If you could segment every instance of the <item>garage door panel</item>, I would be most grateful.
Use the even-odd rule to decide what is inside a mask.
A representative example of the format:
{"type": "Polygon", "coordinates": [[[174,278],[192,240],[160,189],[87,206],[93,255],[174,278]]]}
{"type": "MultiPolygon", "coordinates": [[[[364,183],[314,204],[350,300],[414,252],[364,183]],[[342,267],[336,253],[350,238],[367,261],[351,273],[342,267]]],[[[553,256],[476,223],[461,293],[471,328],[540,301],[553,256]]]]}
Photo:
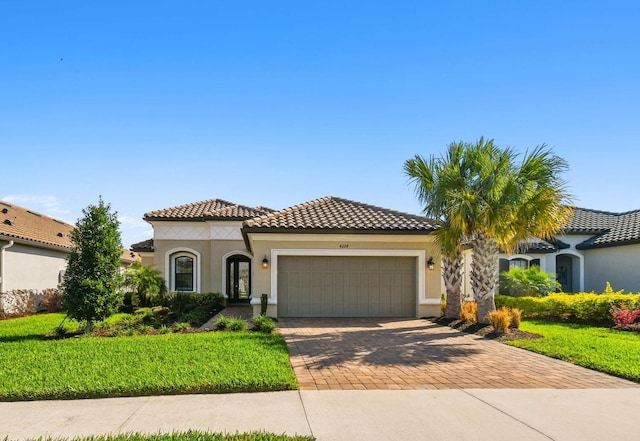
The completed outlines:
{"type": "Polygon", "coordinates": [[[416,308],[416,259],[412,257],[349,257],[301,256],[279,256],[278,261],[278,314],[283,317],[414,317],[416,308]]]}

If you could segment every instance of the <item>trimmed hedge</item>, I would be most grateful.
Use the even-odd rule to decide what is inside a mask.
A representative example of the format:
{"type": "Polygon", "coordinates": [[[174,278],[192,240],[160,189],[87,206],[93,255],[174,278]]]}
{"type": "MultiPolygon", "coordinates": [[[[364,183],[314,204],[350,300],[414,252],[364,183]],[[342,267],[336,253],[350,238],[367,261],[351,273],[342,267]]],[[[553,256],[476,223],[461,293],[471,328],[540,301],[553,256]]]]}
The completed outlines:
{"type": "Polygon", "coordinates": [[[503,306],[511,308],[518,308],[522,310],[523,317],[531,319],[538,319],[560,321],[564,322],[606,325],[611,325],[613,320],[612,307],[624,307],[631,310],[640,309],[640,294],[623,294],[619,293],[607,294],[584,293],[572,294],[551,294],[545,297],[513,297],[501,295],[494,296],[497,309],[503,306]]]}

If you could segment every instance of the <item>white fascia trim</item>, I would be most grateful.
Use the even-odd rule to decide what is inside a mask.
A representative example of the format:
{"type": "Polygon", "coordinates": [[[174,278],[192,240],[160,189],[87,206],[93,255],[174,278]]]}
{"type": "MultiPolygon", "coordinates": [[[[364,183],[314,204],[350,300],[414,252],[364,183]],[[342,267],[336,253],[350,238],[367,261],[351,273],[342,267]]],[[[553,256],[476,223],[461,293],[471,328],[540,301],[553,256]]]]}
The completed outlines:
{"type": "Polygon", "coordinates": [[[278,256],[368,256],[413,257],[417,257],[417,277],[418,305],[429,304],[430,300],[426,298],[425,281],[425,250],[398,250],[376,249],[271,249],[271,291],[270,304],[277,304],[278,268],[278,256]]]}
{"type": "Polygon", "coordinates": [[[175,281],[173,276],[171,273],[171,265],[172,255],[178,253],[187,253],[196,256],[196,269],[195,267],[196,275],[196,288],[194,292],[199,293],[201,288],[201,260],[202,262],[201,254],[197,251],[190,248],[182,247],[178,247],[170,250],[165,253],[165,279],[169,286],[167,287],[169,291],[175,291],[175,281]]]}
{"type": "MultiPolygon", "coordinates": [[[[226,285],[227,269],[226,267],[228,258],[235,255],[243,255],[251,260],[250,269],[251,267],[251,276],[250,274],[251,285],[253,285],[254,273],[253,256],[245,251],[240,250],[237,250],[226,253],[222,258],[222,280],[221,293],[223,294],[224,298],[228,298],[228,294],[226,291],[226,285]]],[[[253,286],[250,286],[250,291],[253,295],[253,286]]]]}

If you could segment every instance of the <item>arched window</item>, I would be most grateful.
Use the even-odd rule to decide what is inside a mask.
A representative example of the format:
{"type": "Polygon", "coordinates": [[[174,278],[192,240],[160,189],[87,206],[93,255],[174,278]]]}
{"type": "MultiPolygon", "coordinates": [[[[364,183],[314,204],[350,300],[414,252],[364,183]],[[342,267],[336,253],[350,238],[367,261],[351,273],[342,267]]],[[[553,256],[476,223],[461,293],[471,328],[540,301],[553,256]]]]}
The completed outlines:
{"type": "Polygon", "coordinates": [[[512,268],[517,267],[521,268],[525,268],[525,269],[529,267],[529,261],[525,259],[521,258],[514,258],[509,261],[509,267],[512,268]]]}
{"type": "Polygon", "coordinates": [[[192,292],[196,291],[196,256],[185,252],[182,252],[171,255],[171,290],[175,291],[192,292]]]}

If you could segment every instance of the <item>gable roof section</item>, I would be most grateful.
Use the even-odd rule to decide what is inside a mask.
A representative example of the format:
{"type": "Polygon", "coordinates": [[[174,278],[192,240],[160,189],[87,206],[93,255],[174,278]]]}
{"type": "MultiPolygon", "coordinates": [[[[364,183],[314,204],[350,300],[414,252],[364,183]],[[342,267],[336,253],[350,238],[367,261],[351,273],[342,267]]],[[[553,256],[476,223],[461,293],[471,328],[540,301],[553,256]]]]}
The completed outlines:
{"type": "Polygon", "coordinates": [[[640,243],[640,210],[637,210],[619,214],[612,214],[612,218],[609,228],[600,234],[589,239],[575,246],[578,249],[589,249],[636,244],[640,243]]]}
{"type": "Polygon", "coordinates": [[[131,246],[131,250],[135,252],[153,252],[154,250],[154,243],[153,239],[147,239],[147,240],[133,244],[131,246]]]}
{"type": "Polygon", "coordinates": [[[256,232],[331,233],[378,233],[427,234],[437,229],[437,222],[429,220],[424,217],[391,210],[335,197],[329,196],[247,220],[243,224],[243,234],[256,232]]]}
{"type": "Polygon", "coordinates": [[[33,242],[66,250],[70,250],[72,245],[70,237],[71,231],[75,228],[71,225],[66,223],[42,214],[15,205],[0,201],[0,235],[10,238],[33,242]]]}
{"type": "Polygon", "coordinates": [[[210,220],[244,220],[249,219],[263,215],[273,211],[265,207],[258,207],[254,208],[234,203],[219,199],[211,199],[203,201],[192,203],[164,209],[152,211],[144,214],[144,220],[148,221],[157,220],[192,221],[197,220],[201,221],[210,220]]]}

